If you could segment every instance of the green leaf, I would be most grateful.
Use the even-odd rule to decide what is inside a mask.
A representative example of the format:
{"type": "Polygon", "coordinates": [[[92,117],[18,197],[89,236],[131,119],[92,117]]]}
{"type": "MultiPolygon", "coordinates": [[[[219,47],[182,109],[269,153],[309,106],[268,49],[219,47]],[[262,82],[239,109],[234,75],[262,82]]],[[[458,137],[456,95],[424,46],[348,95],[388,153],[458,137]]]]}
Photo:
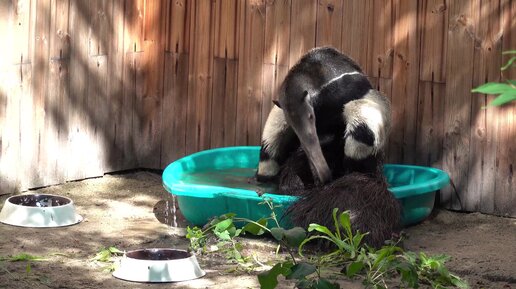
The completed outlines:
{"type": "Polygon", "coordinates": [[[272,236],[278,241],[284,240],[283,239],[285,233],[285,231],[284,229],[279,227],[274,227],[276,228],[272,228],[271,231],[272,236]]]}
{"type": "Polygon", "coordinates": [[[334,239],[331,238],[327,236],[318,235],[314,235],[307,238],[302,241],[298,248],[298,253],[302,256],[303,256],[302,251],[304,245],[309,242],[313,240],[320,239],[329,240],[327,241],[334,242],[334,239]]]}
{"type": "Polygon", "coordinates": [[[31,270],[31,263],[29,262],[27,262],[26,269],[26,273],[29,274],[30,274],[31,270]]]}
{"type": "Polygon", "coordinates": [[[111,254],[123,254],[124,252],[115,247],[109,247],[109,249],[108,249],[111,254]]]}
{"type": "Polygon", "coordinates": [[[401,277],[401,280],[406,283],[408,287],[415,288],[419,281],[418,274],[416,268],[410,264],[406,263],[402,263],[397,266],[396,270],[400,273],[401,277]]]}
{"type": "Polygon", "coordinates": [[[502,55],[515,54],[516,54],[516,50],[507,50],[509,51],[504,51],[503,50],[502,55]]]}
{"type": "Polygon", "coordinates": [[[451,280],[450,280],[453,285],[457,287],[465,289],[469,288],[469,287],[468,283],[463,280],[457,276],[450,274],[451,280]]]}
{"type": "Polygon", "coordinates": [[[258,279],[261,289],[275,289],[278,284],[277,276],[281,275],[286,276],[291,273],[291,268],[293,267],[293,263],[289,262],[282,262],[284,263],[279,263],[274,266],[268,271],[258,274],[258,279]]]}
{"type": "Polygon", "coordinates": [[[214,230],[216,232],[221,232],[226,230],[231,226],[233,225],[233,219],[226,219],[216,224],[214,230]]]}
{"type": "Polygon", "coordinates": [[[305,240],[306,236],[306,232],[303,228],[299,227],[294,227],[294,228],[284,231],[284,238],[286,242],[290,247],[294,247],[296,248],[305,240]]]}
{"type": "Polygon", "coordinates": [[[358,248],[363,239],[367,234],[361,234],[361,233],[357,231],[356,235],[353,238],[353,244],[355,248],[358,248]]]}
{"type": "Polygon", "coordinates": [[[348,277],[352,277],[354,276],[364,268],[364,263],[361,261],[355,261],[357,262],[350,263],[346,268],[346,276],[348,277]]]}
{"type": "Polygon", "coordinates": [[[306,278],[307,276],[316,272],[316,268],[313,264],[305,263],[307,262],[302,262],[295,265],[291,268],[291,272],[285,277],[290,280],[292,279],[301,280],[306,278]]]}
{"type": "Polygon", "coordinates": [[[504,66],[501,67],[502,72],[503,71],[506,70],[511,67],[516,60],[516,57],[511,57],[504,66]]]}
{"type": "Polygon", "coordinates": [[[22,253],[15,255],[5,259],[8,260],[12,262],[27,261],[42,261],[46,259],[43,257],[35,256],[25,253],[22,253]]]}
{"type": "Polygon", "coordinates": [[[220,239],[226,241],[230,241],[231,239],[230,235],[228,231],[219,232],[215,231],[214,234],[220,239]]]}
{"type": "Polygon", "coordinates": [[[242,229],[236,229],[236,227],[235,226],[231,226],[225,231],[227,231],[231,239],[232,238],[236,237],[240,234],[241,230],[242,229]]]}
{"type": "Polygon", "coordinates": [[[332,217],[334,221],[334,225],[336,233],[336,237],[339,239],[341,239],[340,227],[339,224],[337,216],[338,208],[334,208],[332,212],[332,217]]]}
{"type": "Polygon", "coordinates": [[[310,224],[308,228],[308,232],[317,231],[321,233],[325,234],[332,238],[335,238],[335,236],[327,227],[317,224],[310,224]]]}
{"type": "Polygon", "coordinates": [[[257,223],[251,222],[246,224],[242,229],[244,232],[248,232],[254,235],[260,235],[264,234],[265,230],[259,225],[261,225],[265,227],[267,226],[267,219],[263,218],[262,218],[256,222],[257,223]]]}
{"type": "Polygon", "coordinates": [[[516,100],[516,90],[512,90],[514,91],[511,91],[504,93],[501,94],[488,104],[490,105],[488,106],[499,106],[515,100],[516,100]]]}
{"type": "Polygon", "coordinates": [[[342,213],[341,213],[339,217],[339,221],[341,226],[347,231],[351,231],[351,225],[349,211],[347,211],[342,213]]]}
{"type": "Polygon", "coordinates": [[[504,83],[494,83],[490,82],[482,85],[476,88],[472,89],[472,93],[473,92],[488,94],[501,94],[515,89],[511,85],[504,83]]]}

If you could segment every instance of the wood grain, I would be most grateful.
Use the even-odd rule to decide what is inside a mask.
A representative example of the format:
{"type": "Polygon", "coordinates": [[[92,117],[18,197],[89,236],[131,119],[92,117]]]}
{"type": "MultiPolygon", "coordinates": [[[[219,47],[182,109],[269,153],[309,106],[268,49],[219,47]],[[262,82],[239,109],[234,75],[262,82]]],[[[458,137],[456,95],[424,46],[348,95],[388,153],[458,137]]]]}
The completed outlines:
{"type": "Polygon", "coordinates": [[[236,145],[258,145],[260,142],[261,124],[262,84],[261,72],[263,60],[265,31],[265,5],[264,1],[247,1],[245,6],[241,10],[240,24],[241,26],[239,60],[238,69],[237,104],[236,127],[236,145]]]}
{"type": "Polygon", "coordinates": [[[342,27],[343,5],[343,1],[339,0],[319,0],[317,8],[317,21],[316,42],[316,46],[331,46],[340,49],[342,41],[342,27]]]}
{"type": "Polygon", "coordinates": [[[421,61],[420,70],[420,80],[427,81],[444,83],[446,79],[447,38],[449,12],[448,5],[449,0],[419,0],[419,18],[421,30],[421,58],[425,61],[421,61]]]}
{"type": "Polygon", "coordinates": [[[420,81],[419,86],[419,91],[417,111],[417,122],[416,157],[415,164],[419,165],[442,168],[442,151],[444,135],[443,136],[444,125],[443,127],[444,111],[445,85],[441,83],[437,83],[420,81]]]}
{"type": "MultiPolygon", "coordinates": [[[[514,138],[516,134],[516,118],[515,120],[516,110],[513,103],[499,109],[496,113],[498,120],[498,139],[496,155],[496,172],[495,183],[494,206],[494,213],[499,215],[510,216],[516,216],[516,207],[516,180],[514,177],[514,169],[516,165],[516,148],[514,142],[514,138]]],[[[516,12],[516,1],[502,1],[502,9],[503,29],[504,33],[511,31],[507,37],[502,37],[502,51],[513,50],[516,45],[516,35],[512,32],[516,31],[516,20],[514,16],[516,12]]],[[[516,80],[516,73],[514,68],[507,73],[504,73],[504,78],[516,80]]],[[[507,62],[507,57],[503,59],[507,62]]]]}
{"type": "MultiPolygon", "coordinates": [[[[414,149],[416,142],[416,133],[417,121],[416,117],[417,107],[418,86],[419,54],[418,48],[419,42],[417,11],[417,2],[409,0],[396,0],[393,2],[394,10],[394,16],[396,20],[396,28],[394,34],[394,54],[391,103],[393,112],[393,120],[392,125],[395,129],[392,130],[391,137],[392,141],[389,153],[389,158],[398,160],[399,163],[415,163],[415,153],[414,149]]],[[[383,77],[383,73],[389,69],[387,65],[376,67],[381,71],[378,75],[383,77]]],[[[380,64],[386,64],[387,61],[385,57],[380,64]]]]}
{"type": "Polygon", "coordinates": [[[317,0],[307,0],[305,1],[292,1],[291,8],[291,16],[290,42],[289,65],[291,68],[299,59],[303,55],[315,46],[316,34],[317,12],[317,0]]]}
{"type": "MultiPolygon", "coordinates": [[[[492,211],[494,203],[495,181],[497,121],[488,121],[496,118],[496,109],[482,109],[494,97],[477,94],[472,94],[470,145],[469,152],[476,152],[469,155],[469,180],[466,194],[464,200],[464,205],[468,211],[492,211]]],[[[497,67],[501,67],[500,58],[502,47],[502,18],[501,7],[497,1],[486,1],[482,0],[474,6],[475,11],[474,18],[476,28],[475,35],[475,46],[473,88],[487,82],[499,82],[501,73],[497,67]]]]}
{"type": "Polygon", "coordinates": [[[457,191],[453,193],[452,189],[443,190],[441,199],[447,207],[455,209],[464,209],[464,202],[468,181],[468,166],[469,158],[468,154],[470,143],[471,97],[470,91],[472,86],[475,41],[472,34],[475,29],[474,22],[474,6],[478,1],[459,1],[450,1],[449,10],[449,30],[447,42],[448,46],[446,71],[447,79],[445,97],[444,119],[445,135],[443,151],[443,168],[449,173],[457,191]]]}
{"type": "Polygon", "coordinates": [[[188,91],[188,106],[186,140],[186,152],[190,153],[209,148],[210,135],[211,105],[211,70],[213,50],[210,33],[211,29],[212,19],[211,2],[207,1],[199,1],[192,5],[194,8],[190,24],[193,32],[190,39],[190,52],[188,91]]]}
{"type": "Polygon", "coordinates": [[[371,11],[372,1],[370,0],[366,0],[362,1],[344,1],[343,8],[342,40],[342,44],[341,46],[342,52],[354,59],[365,71],[368,66],[368,57],[369,45],[373,45],[369,41],[368,37],[372,34],[372,17],[368,11],[371,11]]]}

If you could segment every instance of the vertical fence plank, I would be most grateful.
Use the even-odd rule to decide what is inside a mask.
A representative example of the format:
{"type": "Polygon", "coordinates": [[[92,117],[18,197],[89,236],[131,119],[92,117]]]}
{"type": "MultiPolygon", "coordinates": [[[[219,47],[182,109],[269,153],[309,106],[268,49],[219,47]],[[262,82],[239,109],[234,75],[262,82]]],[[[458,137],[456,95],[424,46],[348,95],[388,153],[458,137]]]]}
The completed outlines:
{"type": "Polygon", "coordinates": [[[289,65],[291,68],[298,61],[301,56],[315,46],[315,41],[317,17],[317,0],[307,0],[305,1],[292,1],[291,8],[291,23],[290,42],[289,65]]]}
{"type": "MultiPolygon", "coordinates": [[[[419,57],[418,53],[419,35],[417,14],[418,2],[410,0],[395,0],[394,4],[396,23],[394,30],[394,60],[393,65],[394,71],[392,79],[393,83],[391,100],[393,113],[393,119],[392,124],[394,128],[391,133],[391,141],[389,154],[391,159],[396,158],[397,162],[410,163],[415,163],[416,121],[418,86],[419,57]]],[[[378,70],[382,71],[379,76],[383,74],[386,67],[378,66],[378,70]]],[[[386,63],[383,60],[381,64],[386,63]]]]}
{"type": "Polygon", "coordinates": [[[3,71],[0,71],[0,135],[0,155],[1,159],[0,166],[0,195],[14,193],[19,190],[20,186],[20,143],[20,119],[23,115],[20,115],[20,100],[24,91],[24,86],[22,76],[22,69],[23,65],[9,65],[5,67],[3,71]]]}
{"type": "Polygon", "coordinates": [[[23,112],[23,117],[20,116],[19,120],[21,129],[18,136],[20,140],[20,151],[23,152],[20,156],[20,189],[25,190],[32,187],[33,180],[37,179],[37,174],[35,158],[36,141],[34,137],[35,117],[32,93],[32,64],[21,64],[21,76],[20,111],[23,112]]]}
{"type": "Polygon", "coordinates": [[[106,130],[104,142],[105,150],[107,150],[104,167],[106,171],[117,171],[122,169],[121,162],[122,164],[124,141],[120,135],[123,125],[123,96],[124,56],[124,0],[114,0],[106,16],[109,21],[110,40],[107,47],[108,51],[108,74],[111,78],[108,83],[107,92],[108,106],[111,118],[106,124],[106,130]]]}
{"type": "Polygon", "coordinates": [[[165,53],[165,74],[167,78],[164,89],[163,112],[163,119],[164,127],[162,141],[162,160],[161,167],[164,167],[173,161],[181,157],[185,156],[186,152],[185,141],[186,143],[186,109],[188,102],[187,96],[188,82],[188,55],[177,53],[165,53]]]}
{"type": "Polygon", "coordinates": [[[367,68],[368,54],[368,45],[370,45],[368,37],[371,33],[372,25],[372,17],[370,13],[372,5],[372,0],[364,0],[362,1],[344,1],[343,10],[342,41],[341,47],[343,52],[353,58],[364,70],[367,68]]]}
{"type": "MultiPolygon", "coordinates": [[[[11,17],[12,3],[9,1],[0,1],[0,36],[3,39],[7,39],[11,40],[12,36],[12,22],[11,17]]],[[[0,53],[5,56],[0,59],[0,65],[2,76],[5,76],[7,73],[7,65],[12,63],[8,60],[17,58],[17,56],[12,56],[13,52],[12,51],[12,46],[2,45],[0,48],[0,53]]]]}
{"type": "Polygon", "coordinates": [[[269,64],[275,64],[288,66],[289,62],[290,29],[291,17],[291,0],[285,0],[281,1],[266,1],[266,7],[265,34],[264,63],[269,64]]]}
{"type": "Polygon", "coordinates": [[[471,95],[470,91],[472,86],[474,51],[474,40],[471,36],[474,30],[473,15],[474,15],[473,6],[477,4],[478,0],[472,1],[464,1],[451,1],[449,7],[449,30],[447,42],[448,46],[446,72],[447,77],[446,84],[445,111],[444,125],[445,129],[443,168],[449,173],[457,191],[452,193],[451,189],[443,190],[441,199],[448,208],[459,209],[463,208],[462,202],[467,191],[468,175],[468,161],[470,133],[469,127],[471,116],[471,95]]]}
{"type": "Polygon", "coordinates": [[[73,180],[85,178],[85,173],[82,168],[89,160],[92,139],[88,133],[87,128],[89,121],[88,115],[85,109],[88,97],[87,93],[89,74],[88,52],[89,48],[89,32],[88,19],[90,19],[89,10],[85,7],[83,2],[77,1],[70,1],[69,24],[70,32],[70,67],[74,67],[69,73],[69,90],[70,110],[68,114],[69,123],[68,128],[68,149],[67,180],[73,180]]]}
{"type": "MultiPolygon", "coordinates": [[[[265,17],[266,9],[264,0],[260,0],[251,2],[251,8],[248,25],[249,31],[246,36],[250,37],[245,42],[250,44],[244,51],[244,57],[249,58],[249,66],[246,65],[246,77],[244,82],[247,87],[245,96],[249,98],[248,108],[249,116],[247,129],[248,133],[246,144],[251,145],[259,145],[262,125],[262,116],[267,115],[262,112],[263,93],[262,86],[264,42],[265,38],[265,17]]],[[[243,115],[238,116],[238,111],[236,117],[243,117],[243,115]]]]}
{"type": "Polygon", "coordinates": [[[125,4],[125,29],[124,42],[126,46],[126,51],[139,52],[143,51],[144,31],[144,8],[145,0],[127,0],[125,4]]]}
{"type": "Polygon", "coordinates": [[[112,19],[107,18],[110,16],[110,11],[112,8],[113,0],[97,0],[91,2],[91,5],[88,5],[91,12],[90,14],[91,18],[89,20],[90,25],[89,32],[90,39],[89,44],[89,56],[106,55],[108,51],[110,38],[112,37],[111,23],[112,19]]]}
{"type": "Polygon", "coordinates": [[[189,43],[185,39],[188,32],[186,29],[187,27],[187,5],[186,0],[178,0],[174,1],[169,1],[169,10],[170,15],[167,19],[168,21],[167,25],[166,40],[166,51],[180,53],[184,52],[189,43]]]}
{"type": "Polygon", "coordinates": [[[289,64],[290,27],[291,19],[290,8],[292,4],[291,1],[275,1],[266,3],[265,38],[263,73],[262,79],[263,83],[262,120],[261,128],[263,129],[269,113],[272,107],[272,100],[277,98],[277,91],[283,80],[288,72],[289,64]]]}
{"type": "MultiPolygon", "coordinates": [[[[393,63],[393,37],[400,25],[398,22],[394,27],[394,9],[393,0],[375,1],[373,0],[370,12],[369,10],[371,22],[371,30],[367,36],[369,41],[367,66],[364,68],[368,75],[386,78],[390,78],[392,75],[393,63]]],[[[406,4],[402,5],[402,9],[410,9],[406,6],[418,5],[416,3],[406,2],[406,4]]],[[[412,11],[414,18],[417,11],[412,11]]],[[[405,16],[413,16],[408,14],[405,16]]]]}
{"type": "Polygon", "coordinates": [[[423,81],[428,81],[444,83],[446,78],[446,64],[447,42],[448,16],[449,11],[448,6],[448,0],[419,0],[419,15],[421,26],[421,58],[425,61],[421,61],[420,70],[420,79],[423,81]]]}
{"type": "MultiPolygon", "coordinates": [[[[122,98],[120,106],[121,114],[120,124],[117,129],[116,137],[120,140],[122,148],[121,149],[121,156],[116,165],[120,170],[124,170],[137,167],[137,149],[133,135],[133,128],[136,117],[135,107],[136,91],[136,84],[142,80],[137,79],[137,67],[139,64],[140,53],[126,52],[123,57],[123,89],[122,98]]],[[[124,44],[126,40],[124,37],[124,44]]]]}
{"type": "MultiPolygon", "coordinates": [[[[14,41],[8,45],[12,49],[13,53],[11,55],[11,63],[27,63],[30,61],[31,41],[31,32],[30,34],[31,26],[30,16],[31,8],[31,0],[19,0],[17,1],[12,1],[12,13],[10,19],[13,22],[10,28],[14,41]]],[[[9,1],[3,1],[8,3],[9,1]]],[[[5,57],[9,55],[4,55],[5,57]]]]}
{"type": "MultiPolygon", "coordinates": [[[[499,130],[496,157],[496,172],[495,185],[496,187],[494,197],[494,213],[507,216],[516,216],[516,180],[514,176],[514,169],[516,165],[516,148],[514,142],[514,138],[516,135],[516,110],[513,103],[497,110],[497,113],[499,130]]],[[[502,48],[504,51],[516,49],[516,16],[516,1],[506,1],[502,1],[503,25],[504,34],[502,48]]],[[[502,75],[506,78],[516,80],[516,69],[513,68],[502,75]]],[[[503,57],[503,63],[505,63],[511,55],[508,57],[503,57]]]]}
{"type": "Polygon", "coordinates": [[[189,15],[191,11],[186,0],[169,1],[169,15],[166,20],[165,51],[164,84],[162,116],[163,121],[162,126],[161,163],[162,168],[178,158],[183,157],[186,153],[186,134],[188,99],[188,72],[189,56],[187,53],[189,44],[188,40],[189,34],[189,15]]]}
{"type": "Polygon", "coordinates": [[[226,62],[226,70],[225,77],[226,75],[225,86],[225,102],[224,109],[225,107],[224,124],[225,131],[224,136],[224,146],[234,146],[236,143],[236,137],[239,132],[236,129],[237,102],[238,84],[238,61],[234,59],[228,59],[226,62]]]}
{"type": "MultiPolygon", "coordinates": [[[[494,203],[493,198],[495,190],[496,131],[497,127],[497,121],[488,121],[496,118],[495,109],[484,110],[482,109],[492,97],[478,94],[472,94],[471,109],[472,116],[470,138],[470,151],[475,153],[469,153],[469,180],[464,202],[465,209],[469,211],[481,211],[485,209],[492,211],[494,203]]],[[[501,66],[500,59],[501,52],[502,22],[501,8],[498,1],[487,1],[483,0],[474,7],[475,11],[474,20],[476,29],[475,34],[475,49],[473,83],[473,88],[489,81],[499,81],[500,77],[499,67],[501,66]]]]}
{"type": "Polygon", "coordinates": [[[341,49],[342,37],[342,30],[343,2],[345,1],[339,0],[318,0],[317,15],[317,25],[316,42],[316,46],[325,46],[329,45],[338,49],[341,49]]]}
{"type": "Polygon", "coordinates": [[[237,8],[242,3],[230,0],[217,0],[215,3],[213,19],[214,23],[214,33],[213,37],[214,45],[214,57],[219,58],[225,58],[234,59],[236,56],[237,45],[236,41],[237,25],[237,8]]]}
{"type": "Polygon", "coordinates": [[[82,109],[86,111],[86,119],[83,120],[83,131],[85,131],[89,139],[87,146],[88,158],[84,163],[83,170],[85,177],[95,177],[103,174],[104,170],[104,166],[105,152],[103,143],[107,120],[112,118],[107,109],[106,88],[108,84],[108,77],[107,56],[103,55],[93,56],[88,58],[88,69],[89,75],[87,95],[82,109]]]}
{"type": "Polygon", "coordinates": [[[21,66],[22,90],[21,96],[20,111],[23,111],[24,116],[19,119],[21,128],[19,136],[20,140],[20,150],[23,152],[20,157],[20,189],[25,190],[31,188],[36,179],[39,178],[37,169],[38,165],[36,158],[37,141],[35,128],[37,124],[35,120],[36,114],[36,108],[34,104],[33,93],[33,82],[32,78],[34,54],[33,49],[36,43],[35,25],[36,21],[36,13],[31,12],[36,10],[36,1],[31,1],[29,5],[30,14],[29,21],[29,44],[28,54],[23,58],[26,63],[21,66]]]}
{"type": "Polygon", "coordinates": [[[212,44],[210,36],[212,11],[211,12],[212,3],[208,1],[200,1],[191,4],[193,16],[190,22],[190,28],[193,33],[190,37],[190,53],[189,74],[188,101],[187,128],[186,134],[187,138],[186,148],[188,153],[190,153],[209,148],[211,102],[210,91],[212,78],[210,74],[213,51],[211,48],[212,44]]]}
{"type": "MultiPolygon", "coordinates": [[[[19,179],[18,166],[20,155],[15,150],[20,146],[16,144],[16,135],[20,128],[13,125],[13,121],[19,121],[20,115],[11,115],[19,110],[19,106],[16,110],[15,100],[15,89],[20,86],[16,84],[20,82],[17,71],[20,66],[12,66],[13,59],[16,59],[19,51],[14,50],[12,46],[8,45],[4,45],[0,48],[0,52],[3,56],[0,60],[0,194],[8,194],[16,191],[20,181],[19,179]]],[[[17,40],[12,38],[12,20],[14,8],[11,1],[2,1],[0,4],[0,38],[16,42],[17,40]]]]}
{"type": "Polygon", "coordinates": [[[236,133],[235,129],[236,109],[236,91],[234,85],[236,78],[235,72],[237,63],[234,59],[236,55],[236,37],[237,1],[219,0],[216,4],[214,15],[214,50],[212,98],[218,100],[212,102],[211,115],[211,147],[221,147],[228,143],[230,145],[234,144],[236,133]]]}
{"type": "Polygon", "coordinates": [[[49,41],[49,66],[48,89],[46,96],[45,105],[46,114],[45,123],[45,130],[48,135],[47,141],[48,151],[48,160],[46,170],[49,176],[49,181],[48,185],[61,183],[66,180],[66,167],[68,158],[65,148],[67,147],[68,131],[67,117],[65,116],[69,110],[68,95],[69,82],[68,78],[70,51],[69,31],[68,26],[69,0],[52,1],[51,12],[51,18],[49,41]]]}
{"type": "Polygon", "coordinates": [[[50,1],[38,1],[36,9],[37,12],[36,17],[35,40],[33,62],[33,83],[33,95],[35,110],[35,124],[32,137],[36,140],[37,145],[35,149],[36,161],[38,163],[37,172],[37,179],[31,181],[33,186],[40,186],[44,185],[48,182],[47,178],[46,169],[49,164],[47,160],[49,151],[47,145],[47,133],[45,129],[46,118],[45,114],[46,96],[48,86],[49,56],[50,22],[51,10],[50,1]]]}
{"type": "Polygon", "coordinates": [[[416,159],[416,164],[421,165],[442,168],[443,129],[445,85],[441,83],[437,83],[422,81],[419,84],[417,115],[417,135],[416,146],[417,150],[416,159]]]}
{"type": "Polygon", "coordinates": [[[161,132],[162,128],[161,118],[162,108],[163,84],[164,54],[165,47],[162,32],[164,29],[166,12],[164,1],[160,0],[158,1],[149,1],[145,2],[144,25],[144,34],[143,49],[141,61],[141,65],[143,81],[141,94],[137,93],[135,103],[138,121],[136,126],[133,127],[136,140],[135,144],[138,149],[137,159],[140,167],[156,169],[160,167],[161,132]]]}
{"type": "Polygon", "coordinates": [[[243,15],[240,15],[241,32],[238,69],[238,88],[237,105],[236,142],[240,145],[258,145],[260,141],[261,123],[261,107],[262,87],[261,80],[264,48],[265,30],[265,4],[263,0],[256,1],[246,1],[245,7],[240,10],[243,15]]]}

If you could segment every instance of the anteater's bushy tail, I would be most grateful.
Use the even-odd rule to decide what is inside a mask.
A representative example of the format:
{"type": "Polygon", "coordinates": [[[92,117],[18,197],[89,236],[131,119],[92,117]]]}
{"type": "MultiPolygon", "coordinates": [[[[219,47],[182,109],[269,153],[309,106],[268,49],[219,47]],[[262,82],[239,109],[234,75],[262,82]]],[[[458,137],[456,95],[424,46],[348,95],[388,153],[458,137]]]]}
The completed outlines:
{"type": "Polygon", "coordinates": [[[340,212],[350,210],[352,228],[362,233],[369,232],[363,241],[372,247],[381,247],[385,241],[391,239],[394,233],[400,229],[400,204],[387,189],[387,184],[383,176],[358,173],[352,173],[343,176],[324,186],[303,190],[295,190],[300,199],[290,207],[287,213],[294,225],[306,228],[312,223],[317,223],[334,230],[334,223],[332,212],[334,208],[338,208],[340,212]]]}
{"type": "Polygon", "coordinates": [[[316,223],[326,226],[331,229],[335,229],[332,214],[333,209],[338,208],[341,212],[349,209],[351,218],[352,228],[363,233],[369,232],[364,241],[371,246],[380,247],[396,233],[400,228],[401,205],[388,190],[388,186],[383,173],[383,158],[381,154],[375,156],[357,165],[342,156],[342,144],[337,141],[322,143],[323,152],[333,173],[333,181],[324,185],[316,185],[306,156],[301,149],[292,154],[281,169],[278,194],[298,195],[300,199],[287,210],[287,215],[294,225],[306,228],[312,223],[316,223]]]}

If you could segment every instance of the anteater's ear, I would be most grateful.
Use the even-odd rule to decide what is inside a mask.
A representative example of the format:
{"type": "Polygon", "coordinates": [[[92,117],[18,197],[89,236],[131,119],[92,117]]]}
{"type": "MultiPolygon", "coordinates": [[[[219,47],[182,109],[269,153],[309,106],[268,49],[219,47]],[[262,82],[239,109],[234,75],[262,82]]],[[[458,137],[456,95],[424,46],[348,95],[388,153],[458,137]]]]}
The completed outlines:
{"type": "Polygon", "coordinates": [[[275,105],[279,108],[281,109],[281,108],[280,104],[278,100],[272,100],[272,101],[274,104],[275,105]]]}

